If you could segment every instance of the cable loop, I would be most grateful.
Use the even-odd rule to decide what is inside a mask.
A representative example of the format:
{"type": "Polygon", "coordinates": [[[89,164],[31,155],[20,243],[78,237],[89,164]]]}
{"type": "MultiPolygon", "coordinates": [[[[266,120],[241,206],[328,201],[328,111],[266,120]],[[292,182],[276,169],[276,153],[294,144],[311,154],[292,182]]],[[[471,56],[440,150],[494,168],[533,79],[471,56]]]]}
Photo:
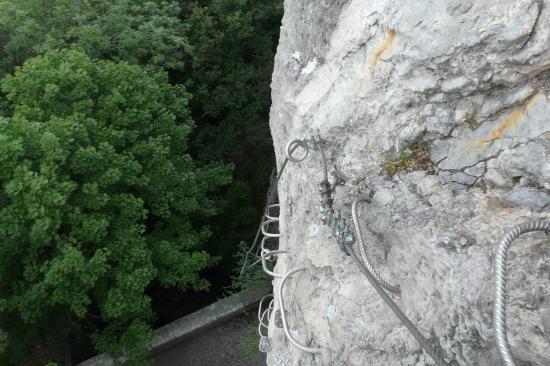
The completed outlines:
{"type": "Polygon", "coordinates": [[[379,274],[375,272],[366,254],[365,248],[357,218],[356,209],[358,200],[355,200],[352,206],[352,219],[357,238],[360,243],[360,248],[363,261],[356,254],[352,246],[356,239],[345,219],[342,218],[340,210],[336,216],[333,206],[333,199],[334,189],[338,184],[338,180],[332,185],[327,178],[327,163],[323,148],[319,138],[317,144],[322,159],[324,175],[319,187],[319,192],[321,196],[320,216],[322,223],[328,226],[332,229],[332,233],[343,252],[350,256],[358,267],[385,302],[399,319],[407,328],[425,350],[439,366],[447,366],[442,350],[434,348],[431,344],[412,323],[384,290],[382,286],[391,292],[400,293],[399,287],[391,285],[381,278],[379,274]]]}
{"type": "Polygon", "coordinates": [[[278,288],[278,293],[279,307],[281,310],[281,318],[284,331],[290,343],[302,351],[315,354],[320,352],[319,348],[308,347],[298,342],[292,335],[289,330],[284,309],[283,289],[284,285],[288,279],[294,274],[301,271],[305,271],[305,267],[301,266],[293,269],[289,271],[283,276],[278,288]]]}
{"type": "Polygon", "coordinates": [[[500,354],[506,366],[515,366],[516,364],[513,358],[507,338],[506,319],[506,309],[507,291],[506,287],[507,277],[507,269],[506,265],[508,249],[513,241],[522,234],[538,231],[550,232],[550,221],[534,221],[517,225],[508,232],[500,243],[497,250],[495,260],[495,293],[494,312],[493,316],[495,337],[500,354]]]}

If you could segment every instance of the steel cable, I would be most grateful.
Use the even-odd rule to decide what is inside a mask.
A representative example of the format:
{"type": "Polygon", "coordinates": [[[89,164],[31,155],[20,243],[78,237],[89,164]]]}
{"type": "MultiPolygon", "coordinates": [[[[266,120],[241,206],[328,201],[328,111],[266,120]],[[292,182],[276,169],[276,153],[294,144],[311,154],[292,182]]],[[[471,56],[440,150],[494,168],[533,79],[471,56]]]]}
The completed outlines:
{"type": "Polygon", "coordinates": [[[375,271],[366,254],[358,221],[356,211],[356,207],[359,200],[354,201],[352,207],[352,219],[356,235],[356,237],[351,233],[345,219],[342,219],[340,214],[335,215],[333,205],[333,198],[334,186],[329,183],[327,177],[327,163],[323,148],[318,138],[318,146],[322,159],[324,172],[323,179],[320,184],[321,204],[320,212],[322,222],[332,228],[332,232],[337,242],[345,253],[350,255],[355,263],[366,277],[374,288],[398,318],[406,327],[420,344],[432,358],[438,366],[446,366],[450,365],[444,359],[443,352],[441,349],[437,350],[431,344],[413,324],[386,292],[384,291],[383,287],[392,293],[400,294],[400,290],[397,286],[393,286],[388,283],[375,271]],[[353,249],[353,244],[356,240],[360,240],[360,249],[364,262],[359,258],[353,249]]]}
{"type": "Polygon", "coordinates": [[[381,277],[381,275],[375,270],[368,257],[366,251],[365,245],[359,225],[357,214],[357,203],[367,200],[359,198],[353,201],[351,211],[353,224],[355,229],[356,239],[358,243],[362,259],[367,269],[369,270],[376,280],[382,287],[400,297],[400,289],[399,285],[392,285],[381,277]]]}
{"type": "Polygon", "coordinates": [[[514,240],[521,235],[529,232],[540,231],[550,231],[550,221],[535,221],[517,225],[509,231],[499,245],[495,259],[495,284],[494,321],[494,329],[497,345],[502,358],[506,366],[516,366],[513,358],[507,338],[506,321],[506,306],[507,294],[506,290],[507,274],[506,260],[509,247],[514,240]]]}
{"type": "MultiPolygon", "coordinates": [[[[320,185],[321,198],[321,220],[332,229],[333,234],[342,248],[352,259],[380,296],[438,366],[450,366],[445,360],[445,354],[440,346],[434,345],[427,339],[423,335],[383,289],[400,296],[400,289],[398,285],[392,285],[383,279],[374,268],[367,255],[357,216],[357,204],[364,199],[355,199],[352,205],[352,219],[356,237],[350,232],[347,224],[340,214],[336,215],[333,208],[333,196],[334,187],[328,181],[327,161],[319,137],[307,140],[290,140],[285,149],[286,158],[277,177],[277,182],[288,161],[295,162],[303,161],[308,155],[309,150],[308,143],[319,149],[323,166],[323,180],[320,185]],[[291,154],[298,146],[306,150],[301,157],[295,158],[291,154]],[[352,247],[356,239],[359,244],[361,259],[352,247]]],[[[518,225],[509,232],[500,244],[495,261],[495,296],[494,313],[495,335],[500,353],[507,366],[515,366],[510,350],[506,334],[506,261],[507,251],[512,241],[522,234],[534,231],[550,231],[550,221],[538,221],[518,225]]],[[[305,270],[305,267],[294,268],[283,275],[277,274],[268,269],[265,261],[275,254],[282,254],[287,252],[276,250],[272,251],[265,249],[264,244],[267,239],[281,237],[281,232],[275,234],[267,232],[267,226],[272,223],[278,222],[280,218],[271,215],[267,206],[266,213],[260,226],[261,232],[265,235],[261,243],[261,260],[264,271],[270,275],[281,279],[278,289],[279,310],[282,326],[286,336],[291,344],[303,351],[311,353],[319,353],[319,349],[306,346],[300,343],[290,334],[284,309],[283,287],[289,277],[298,272],[305,270]]],[[[260,319],[260,326],[267,326],[262,322],[265,315],[271,316],[273,299],[269,308],[265,310],[260,319]]],[[[267,346],[271,347],[270,339],[262,336],[260,347],[262,349],[262,340],[269,341],[267,346]]]]}
{"type": "Polygon", "coordinates": [[[375,289],[379,295],[419,343],[424,350],[429,354],[438,366],[450,366],[444,359],[443,350],[434,348],[432,345],[413,324],[410,320],[384,290],[371,272],[366,267],[357,255],[351,246],[350,246],[348,250],[352,259],[375,289]]]}

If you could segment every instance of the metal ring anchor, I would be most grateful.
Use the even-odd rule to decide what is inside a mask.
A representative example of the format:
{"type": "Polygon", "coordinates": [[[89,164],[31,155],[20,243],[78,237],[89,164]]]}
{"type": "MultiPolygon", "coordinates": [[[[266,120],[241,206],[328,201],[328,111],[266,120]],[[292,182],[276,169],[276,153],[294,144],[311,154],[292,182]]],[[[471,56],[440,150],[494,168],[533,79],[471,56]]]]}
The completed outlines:
{"type": "Polygon", "coordinates": [[[303,140],[299,139],[293,139],[288,142],[286,146],[285,151],[286,158],[290,161],[294,163],[298,163],[306,159],[309,154],[309,147],[307,142],[303,140]],[[297,147],[301,147],[304,151],[303,155],[297,158],[291,155],[296,150],[297,147]]]}
{"type": "Polygon", "coordinates": [[[507,294],[506,290],[507,274],[506,262],[508,249],[511,244],[516,238],[525,233],[539,231],[550,231],[550,221],[535,221],[517,225],[508,232],[500,243],[496,253],[495,262],[495,285],[494,320],[494,330],[498,348],[502,358],[506,366],[514,366],[516,365],[511,352],[507,337],[506,322],[506,304],[507,294]]]}

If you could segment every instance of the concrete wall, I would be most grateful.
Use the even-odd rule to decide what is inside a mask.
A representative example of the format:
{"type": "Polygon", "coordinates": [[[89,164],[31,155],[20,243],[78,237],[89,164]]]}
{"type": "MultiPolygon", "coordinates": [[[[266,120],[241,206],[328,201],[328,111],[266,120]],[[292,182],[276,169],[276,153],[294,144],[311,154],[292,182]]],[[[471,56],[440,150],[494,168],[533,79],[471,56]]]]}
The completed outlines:
{"type": "MultiPolygon", "coordinates": [[[[150,354],[154,357],[154,366],[167,366],[222,365],[226,366],[235,365],[245,366],[262,365],[261,358],[251,358],[246,356],[241,346],[241,342],[246,335],[248,328],[256,320],[255,307],[266,291],[259,289],[249,289],[226,298],[166,325],[156,330],[154,339],[150,347],[150,354]]],[[[81,363],[76,366],[113,366],[113,360],[104,353],[81,363]]]]}
{"type": "Polygon", "coordinates": [[[153,356],[153,366],[223,366],[266,366],[265,354],[257,352],[254,354],[245,350],[242,345],[246,344],[246,349],[257,350],[258,338],[254,337],[258,323],[256,311],[251,311],[220,324],[204,332],[182,342],[153,356]]]}

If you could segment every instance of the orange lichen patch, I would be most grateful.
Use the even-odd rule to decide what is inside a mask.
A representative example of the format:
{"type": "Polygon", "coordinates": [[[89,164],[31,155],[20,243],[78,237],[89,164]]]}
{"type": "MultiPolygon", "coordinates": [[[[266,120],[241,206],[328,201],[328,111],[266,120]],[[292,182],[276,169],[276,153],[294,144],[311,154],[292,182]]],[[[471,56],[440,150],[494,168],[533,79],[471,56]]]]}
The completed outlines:
{"type": "Polygon", "coordinates": [[[492,196],[485,196],[482,202],[483,206],[481,212],[481,217],[485,218],[486,222],[490,222],[497,217],[505,217],[517,209],[512,204],[501,198],[496,197],[492,196]]]}
{"type": "Polygon", "coordinates": [[[533,104],[534,102],[541,94],[537,94],[522,104],[517,107],[497,126],[492,130],[490,132],[487,137],[480,140],[474,143],[474,147],[479,147],[492,141],[503,137],[506,131],[514,127],[518,122],[524,118],[527,111],[533,104]]]}
{"type": "Polygon", "coordinates": [[[370,59],[369,64],[371,67],[374,67],[382,55],[392,44],[395,38],[396,34],[395,30],[391,29],[388,29],[388,31],[374,52],[370,59]]]}

